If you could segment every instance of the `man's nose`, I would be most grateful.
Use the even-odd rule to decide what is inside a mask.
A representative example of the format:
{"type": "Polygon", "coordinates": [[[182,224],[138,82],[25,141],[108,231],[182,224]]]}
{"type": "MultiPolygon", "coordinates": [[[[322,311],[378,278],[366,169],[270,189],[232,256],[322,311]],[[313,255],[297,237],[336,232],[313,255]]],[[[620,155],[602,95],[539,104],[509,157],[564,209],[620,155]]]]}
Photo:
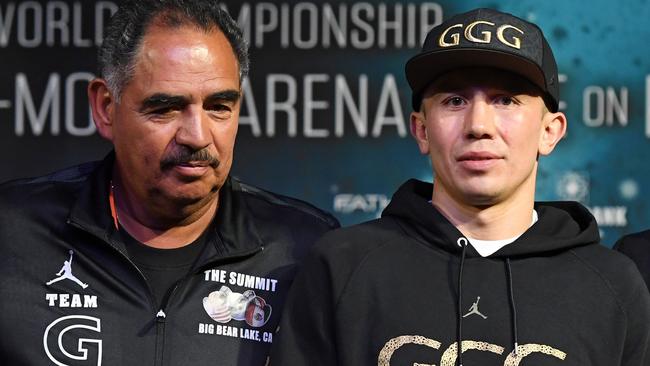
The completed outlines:
{"type": "Polygon", "coordinates": [[[179,122],[180,124],[176,133],[175,140],[177,144],[186,146],[194,150],[199,150],[207,147],[210,143],[209,119],[206,115],[202,108],[192,108],[190,107],[184,112],[182,117],[179,122]]]}
{"type": "Polygon", "coordinates": [[[471,100],[465,119],[465,137],[472,139],[490,139],[494,137],[495,131],[495,115],[493,106],[484,98],[476,97],[471,100]]]}

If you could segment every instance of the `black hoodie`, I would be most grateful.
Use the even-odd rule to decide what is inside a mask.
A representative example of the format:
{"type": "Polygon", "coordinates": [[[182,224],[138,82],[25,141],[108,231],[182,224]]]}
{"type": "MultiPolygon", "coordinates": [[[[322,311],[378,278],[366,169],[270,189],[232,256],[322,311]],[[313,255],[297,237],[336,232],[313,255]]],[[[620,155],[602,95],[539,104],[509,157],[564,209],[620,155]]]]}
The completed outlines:
{"type": "Polygon", "coordinates": [[[486,258],[480,257],[458,230],[429,203],[433,185],[411,179],[399,189],[380,219],[329,233],[319,241],[292,287],[271,358],[271,365],[350,366],[457,365],[457,339],[463,339],[462,364],[466,366],[490,365],[579,366],[650,365],[650,297],[634,264],[626,258],[600,245],[596,222],[586,209],[577,203],[564,202],[535,204],[540,219],[516,241],[486,258]]]}

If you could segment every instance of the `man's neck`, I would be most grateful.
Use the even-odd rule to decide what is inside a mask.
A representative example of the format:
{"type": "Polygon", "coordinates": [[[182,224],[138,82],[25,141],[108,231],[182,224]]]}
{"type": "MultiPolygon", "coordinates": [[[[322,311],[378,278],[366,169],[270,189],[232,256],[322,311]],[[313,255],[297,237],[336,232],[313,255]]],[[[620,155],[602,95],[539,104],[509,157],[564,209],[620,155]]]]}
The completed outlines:
{"type": "Polygon", "coordinates": [[[476,206],[459,202],[442,190],[438,190],[434,189],[432,204],[465,236],[481,240],[498,240],[510,238],[520,235],[530,227],[534,206],[534,194],[515,194],[507,200],[490,205],[476,206]]]}
{"type": "Polygon", "coordinates": [[[193,242],[207,229],[215,215],[218,207],[218,192],[195,204],[179,206],[173,202],[162,200],[140,199],[123,187],[113,183],[111,189],[115,204],[115,213],[118,224],[134,238],[142,243],[155,248],[168,249],[178,248],[193,242]]]}

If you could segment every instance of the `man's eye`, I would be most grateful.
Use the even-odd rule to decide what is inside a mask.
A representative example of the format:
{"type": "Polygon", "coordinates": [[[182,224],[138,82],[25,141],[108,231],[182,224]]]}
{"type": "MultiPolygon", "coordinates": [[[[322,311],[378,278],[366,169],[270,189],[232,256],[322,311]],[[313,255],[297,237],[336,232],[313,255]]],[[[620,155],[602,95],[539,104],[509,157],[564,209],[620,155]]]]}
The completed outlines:
{"type": "Polygon", "coordinates": [[[516,104],[516,102],[513,97],[509,96],[501,96],[497,98],[497,103],[501,105],[506,105],[506,106],[514,104],[516,104]]]}
{"type": "Polygon", "coordinates": [[[216,112],[228,112],[232,109],[227,105],[223,104],[215,104],[211,106],[208,106],[207,108],[208,110],[216,112]]]}
{"type": "Polygon", "coordinates": [[[464,104],[464,100],[460,97],[452,97],[446,100],[446,104],[451,105],[449,106],[454,106],[456,107],[461,106],[464,104]]]}
{"type": "Polygon", "coordinates": [[[148,114],[153,115],[164,115],[169,114],[177,110],[177,108],[170,106],[168,107],[163,107],[155,109],[152,110],[148,112],[148,114]]]}

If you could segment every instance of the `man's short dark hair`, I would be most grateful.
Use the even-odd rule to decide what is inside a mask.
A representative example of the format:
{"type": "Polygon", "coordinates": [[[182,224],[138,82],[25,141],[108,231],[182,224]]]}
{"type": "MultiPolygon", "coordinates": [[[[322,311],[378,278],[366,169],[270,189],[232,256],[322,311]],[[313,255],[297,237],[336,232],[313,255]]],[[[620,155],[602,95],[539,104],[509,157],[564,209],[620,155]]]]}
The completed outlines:
{"type": "Polygon", "coordinates": [[[166,27],[173,29],[188,25],[194,26],[206,32],[219,29],[228,40],[238,61],[240,81],[248,74],[249,65],[248,44],[244,38],[241,30],[228,13],[219,6],[217,1],[209,0],[124,0],[118,10],[113,16],[105,31],[105,36],[99,51],[98,61],[101,75],[106,81],[111,92],[118,101],[123,88],[133,76],[136,60],[143,37],[148,28],[154,21],[166,27]]]}

